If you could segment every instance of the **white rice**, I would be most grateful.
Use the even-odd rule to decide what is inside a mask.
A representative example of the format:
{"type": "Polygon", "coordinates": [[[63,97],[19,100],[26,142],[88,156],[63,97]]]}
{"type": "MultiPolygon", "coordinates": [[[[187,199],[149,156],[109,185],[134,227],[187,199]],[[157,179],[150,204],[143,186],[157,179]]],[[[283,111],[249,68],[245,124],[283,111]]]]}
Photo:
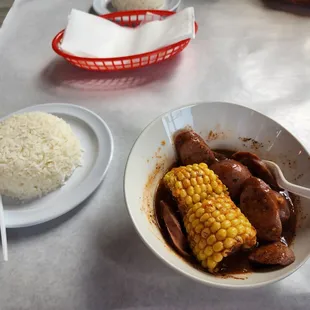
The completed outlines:
{"type": "Polygon", "coordinates": [[[30,112],[10,117],[0,123],[0,194],[15,198],[22,200],[26,200],[44,195],[62,186],[66,180],[70,177],[73,172],[81,163],[81,146],[79,141],[68,124],[62,119],[50,114],[39,112],[30,112]]]}
{"type": "Polygon", "coordinates": [[[160,9],[164,4],[164,0],[112,0],[112,4],[114,8],[115,8],[119,11],[135,10],[150,9],[160,9]]]}

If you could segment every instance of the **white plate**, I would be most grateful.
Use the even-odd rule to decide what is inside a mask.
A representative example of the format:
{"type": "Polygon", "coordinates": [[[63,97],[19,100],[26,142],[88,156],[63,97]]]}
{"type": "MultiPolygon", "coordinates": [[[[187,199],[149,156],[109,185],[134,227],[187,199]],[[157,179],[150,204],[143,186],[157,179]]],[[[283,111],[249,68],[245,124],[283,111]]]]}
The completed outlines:
{"type": "MultiPolygon", "coordinates": [[[[93,8],[96,12],[97,14],[101,15],[110,13],[116,11],[113,7],[110,0],[94,0],[93,3],[93,8]]],[[[158,9],[172,11],[177,11],[178,8],[181,2],[181,0],[165,0],[165,3],[163,7],[162,7],[158,9]]]]}
{"type": "MultiPolygon", "coordinates": [[[[267,272],[235,275],[236,278],[227,278],[217,277],[193,267],[168,247],[154,219],[154,196],[160,179],[176,160],[173,139],[173,135],[177,130],[190,126],[206,140],[212,130],[213,134],[208,143],[213,149],[249,150],[264,158],[273,160],[279,164],[286,177],[291,181],[306,187],[310,187],[310,165],[309,154],[299,141],[280,125],[266,116],[248,108],[228,103],[209,102],[177,109],[169,112],[159,117],[146,127],[135,143],[129,156],[125,172],[124,183],[125,196],[128,210],[135,227],[146,244],[164,261],[170,266],[191,278],[206,284],[221,287],[240,289],[257,287],[272,283],[286,277],[297,270],[310,257],[310,216],[301,216],[298,223],[297,235],[291,247],[295,254],[296,258],[295,262],[284,268],[267,272]],[[243,138],[252,138],[259,142],[258,144],[250,141],[245,142],[243,138]]],[[[300,199],[301,215],[309,214],[309,199],[300,199]]]]}
{"type": "Polygon", "coordinates": [[[50,113],[60,117],[70,124],[71,128],[80,140],[84,152],[82,156],[83,165],[76,169],[64,186],[57,190],[41,198],[30,201],[22,204],[16,201],[3,197],[4,211],[5,220],[7,228],[14,228],[30,226],[48,221],[58,217],[66,213],[75,207],[83,201],[96,189],[103,179],[107,171],[113,156],[113,140],[112,135],[106,123],[96,114],[84,108],[71,104],[55,103],[33,106],[13,113],[18,114],[33,111],[40,111],[50,113]]]}

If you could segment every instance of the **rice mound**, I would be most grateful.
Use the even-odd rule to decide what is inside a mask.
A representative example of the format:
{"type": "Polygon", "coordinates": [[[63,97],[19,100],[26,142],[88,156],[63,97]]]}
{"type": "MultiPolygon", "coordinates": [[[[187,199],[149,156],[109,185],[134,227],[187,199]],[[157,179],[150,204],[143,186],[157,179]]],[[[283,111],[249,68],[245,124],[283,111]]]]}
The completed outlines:
{"type": "Polygon", "coordinates": [[[112,3],[113,7],[119,11],[135,10],[150,9],[157,9],[161,8],[164,4],[164,0],[112,0],[112,3]]]}
{"type": "Polygon", "coordinates": [[[60,118],[50,114],[41,112],[31,112],[12,116],[0,122],[0,194],[15,198],[22,200],[27,200],[44,195],[62,186],[66,180],[70,177],[73,172],[81,163],[81,146],[79,141],[73,132],[69,124],[60,118]]]}

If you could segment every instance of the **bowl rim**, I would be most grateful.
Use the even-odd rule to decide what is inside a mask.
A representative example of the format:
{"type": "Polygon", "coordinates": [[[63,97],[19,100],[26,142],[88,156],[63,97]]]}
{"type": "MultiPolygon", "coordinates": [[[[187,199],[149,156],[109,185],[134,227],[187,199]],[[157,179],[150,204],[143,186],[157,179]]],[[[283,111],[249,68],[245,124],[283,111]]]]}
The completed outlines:
{"type": "Polygon", "coordinates": [[[144,243],[155,255],[174,270],[190,279],[194,280],[205,285],[218,288],[235,290],[237,289],[241,289],[245,290],[263,287],[277,282],[286,278],[294,273],[305,264],[310,257],[310,251],[308,254],[297,266],[286,272],[282,275],[280,275],[272,279],[257,283],[251,284],[235,284],[216,283],[211,280],[203,279],[190,273],[175,265],[158,252],[155,247],[151,246],[148,242],[146,237],[140,232],[139,227],[129,206],[126,191],[126,186],[128,175],[127,171],[132,154],[139,140],[154,123],[173,112],[198,106],[214,104],[218,104],[231,105],[243,108],[256,113],[266,118],[279,126],[286,131],[286,133],[295,139],[305,151],[308,156],[310,155],[308,150],[298,138],[282,125],[272,118],[252,108],[235,103],[222,101],[204,101],[198,103],[182,105],[182,106],[171,109],[168,111],[161,114],[148,124],[140,133],[134,142],[127,159],[125,166],[123,181],[124,196],[126,208],[133,223],[133,226],[144,243]]]}

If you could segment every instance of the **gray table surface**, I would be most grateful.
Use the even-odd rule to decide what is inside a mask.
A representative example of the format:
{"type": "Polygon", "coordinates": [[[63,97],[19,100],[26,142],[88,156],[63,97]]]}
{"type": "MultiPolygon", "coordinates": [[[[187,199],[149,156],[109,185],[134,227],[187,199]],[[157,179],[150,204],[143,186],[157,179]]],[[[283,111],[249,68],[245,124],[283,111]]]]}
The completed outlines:
{"type": "Polygon", "coordinates": [[[140,132],[153,118],[170,109],[193,102],[212,101],[232,101],[254,108],[274,118],[290,130],[310,149],[310,86],[310,19],[268,9],[259,0],[204,0],[184,1],[184,5],[194,5],[200,29],[197,38],[180,56],[167,63],[132,72],[104,74],[91,73],[77,69],[66,63],[53,53],[50,44],[54,35],[66,25],[67,15],[72,7],[88,11],[92,0],[16,0],[0,31],[0,116],[31,105],[49,102],[71,102],[93,110],[106,120],[113,133],[115,142],[115,152],[112,164],[106,178],[94,195],[72,212],[51,222],[35,227],[9,231],[9,263],[0,262],[0,310],[30,309],[34,310],[57,309],[146,309],[150,310],[161,309],[308,309],[310,300],[310,262],[285,280],[265,288],[248,291],[225,291],[203,286],[180,275],[166,266],[147,249],[136,234],[125,208],[122,181],[125,162],[132,144],[140,132]]]}

